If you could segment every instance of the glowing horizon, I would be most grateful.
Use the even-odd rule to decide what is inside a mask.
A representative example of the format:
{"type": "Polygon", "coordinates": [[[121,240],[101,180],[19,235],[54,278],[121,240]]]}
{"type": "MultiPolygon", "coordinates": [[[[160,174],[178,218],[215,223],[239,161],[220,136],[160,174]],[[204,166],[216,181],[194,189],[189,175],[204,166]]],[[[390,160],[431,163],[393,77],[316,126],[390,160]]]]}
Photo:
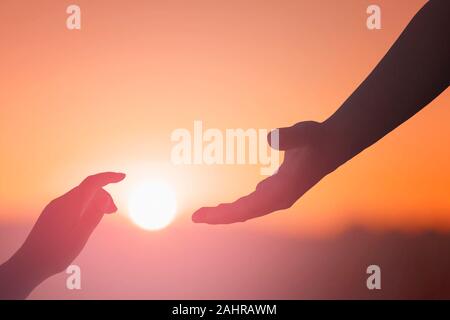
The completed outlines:
{"type": "MultiPolygon", "coordinates": [[[[301,120],[324,120],[338,107],[374,67],[424,1],[416,0],[407,3],[380,1],[383,11],[383,32],[368,33],[364,25],[366,4],[326,2],[329,10],[322,10],[323,3],[287,1],[278,4],[276,12],[268,2],[254,6],[249,3],[212,5],[205,1],[175,6],[162,3],[141,3],[137,6],[127,6],[119,1],[104,8],[100,2],[78,1],[83,8],[84,28],[79,32],[68,32],[64,27],[66,2],[43,1],[38,4],[21,1],[6,1],[1,4],[2,37],[1,86],[0,146],[5,152],[0,161],[0,222],[33,221],[48,201],[65,192],[87,175],[106,170],[117,170],[138,177],[140,168],[149,169],[148,178],[166,178],[177,192],[179,219],[185,222],[196,208],[232,200],[251,191],[262,178],[258,166],[246,165],[220,166],[173,166],[170,162],[171,143],[169,134],[176,128],[191,127],[194,119],[201,119],[212,128],[270,128],[290,125],[301,120]]],[[[281,233],[316,232],[326,234],[355,223],[374,228],[450,228],[448,187],[450,151],[443,148],[450,137],[449,119],[449,95],[446,91],[437,100],[395,131],[319,183],[290,209],[251,224],[248,228],[273,229],[281,233]]],[[[121,212],[126,211],[125,193],[128,187],[114,186],[112,190],[121,212]]]]}

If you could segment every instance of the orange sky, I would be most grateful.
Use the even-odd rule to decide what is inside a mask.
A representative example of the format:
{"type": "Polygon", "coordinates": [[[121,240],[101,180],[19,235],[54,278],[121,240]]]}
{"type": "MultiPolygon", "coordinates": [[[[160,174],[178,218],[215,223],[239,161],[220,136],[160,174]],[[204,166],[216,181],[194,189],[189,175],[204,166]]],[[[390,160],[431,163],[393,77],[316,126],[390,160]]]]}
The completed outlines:
{"type": "MultiPolygon", "coordinates": [[[[425,1],[421,0],[377,1],[382,9],[382,31],[370,31],[365,27],[366,9],[372,1],[196,1],[76,1],[82,10],[82,31],[70,31],[65,28],[66,8],[72,1],[43,1],[3,0],[0,4],[0,135],[0,223],[33,222],[46,203],[75,185],[88,174],[108,170],[119,170],[129,174],[123,184],[110,188],[123,214],[126,210],[126,191],[141,180],[158,176],[170,182],[177,190],[180,212],[178,223],[187,223],[194,208],[231,200],[252,190],[261,177],[258,166],[172,166],[170,162],[170,133],[177,128],[192,128],[193,120],[203,120],[206,128],[269,128],[289,125],[302,120],[324,120],[343,102],[372,69],[425,1]]],[[[419,227],[450,228],[450,201],[448,183],[450,179],[450,108],[450,95],[447,91],[427,108],[376,145],[354,159],[318,184],[289,210],[248,223],[248,227],[290,233],[318,233],[335,231],[347,225],[362,224],[371,227],[415,228],[419,227]]]]}

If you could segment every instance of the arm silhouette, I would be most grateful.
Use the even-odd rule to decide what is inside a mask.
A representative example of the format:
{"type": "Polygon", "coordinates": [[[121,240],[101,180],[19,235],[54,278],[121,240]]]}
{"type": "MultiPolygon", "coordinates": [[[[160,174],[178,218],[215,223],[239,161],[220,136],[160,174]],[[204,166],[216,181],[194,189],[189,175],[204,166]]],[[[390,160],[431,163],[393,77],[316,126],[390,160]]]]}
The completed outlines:
{"type": "Polygon", "coordinates": [[[60,197],[50,202],[43,211],[21,248],[6,262],[0,266],[0,299],[25,299],[37,285],[49,277],[65,270],[79,254],[85,245],[89,237],[102,218],[105,213],[114,213],[117,209],[111,196],[102,187],[110,183],[115,183],[125,179],[125,174],[120,173],[106,172],[88,177],[79,185],[60,197]]]}
{"type": "MultiPolygon", "coordinates": [[[[300,122],[291,127],[279,129],[279,149],[285,151],[285,158],[277,173],[259,183],[254,192],[231,203],[221,204],[216,207],[208,207],[197,210],[192,217],[195,223],[223,224],[241,222],[292,206],[300,197],[324,177],[393,130],[427,105],[448,87],[450,71],[450,25],[448,21],[450,14],[450,0],[431,0],[419,11],[381,61],[364,81],[332,116],[322,123],[312,121],[300,122]]],[[[271,135],[267,138],[271,144],[271,135]]]]}

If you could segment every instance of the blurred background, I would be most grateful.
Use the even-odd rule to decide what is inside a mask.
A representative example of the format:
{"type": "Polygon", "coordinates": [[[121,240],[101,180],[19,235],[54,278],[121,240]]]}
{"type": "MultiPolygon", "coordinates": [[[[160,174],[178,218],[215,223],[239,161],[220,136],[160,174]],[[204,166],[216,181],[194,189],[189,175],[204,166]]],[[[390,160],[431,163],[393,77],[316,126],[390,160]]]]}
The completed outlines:
{"type": "Polygon", "coordinates": [[[65,286],[66,274],[55,276],[35,290],[30,298],[272,298],[387,298],[450,297],[449,269],[450,229],[450,148],[450,97],[448,90],[408,122],[320,182],[288,210],[241,224],[226,226],[193,225],[189,217],[199,207],[232,200],[253,190],[261,178],[259,165],[172,166],[170,132],[178,128],[192,129],[194,120],[202,120],[205,128],[269,128],[288,126],[303,120],[322,121],[334,112],[373,69],[425,1],[421,0],[376,1],[382,11],[382,29],[370,31],[366,28],[367,8],[373,1],[291,0],[168,1],[80,0],[82,27],[80,31],[66,29],[66,9],[72,1],[45,1],[3,0],[0,4],[0,165],[0,263],[6,260],[20,246],[45,205],[74,186],[91,173],[113,170],[127,173],[127,180],[108,188],[119,206],[119,214],[106,216],[75,263],[82,269],[82,291],[68,291],[65,286]],[[177,194],[178,214],[174,224],[157,232],[143,231],[127,219],[127,197],[132,186],[150,179],[162,179],[172,185],[177,194]],[[366,267],[371,264],[381,265],[383,290],[376,292],[366,290],[366,267]]]}

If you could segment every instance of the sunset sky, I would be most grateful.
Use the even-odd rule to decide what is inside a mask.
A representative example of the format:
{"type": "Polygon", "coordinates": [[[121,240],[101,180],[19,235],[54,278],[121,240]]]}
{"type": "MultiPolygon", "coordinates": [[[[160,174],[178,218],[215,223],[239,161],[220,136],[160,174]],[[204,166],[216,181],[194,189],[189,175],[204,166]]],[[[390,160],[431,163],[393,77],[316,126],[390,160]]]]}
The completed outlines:
{"type": "MultiPolygon", "coordinates": [[[[108,188],[118,205],[119,215],[104,218],[99,232],[104,237],[93,241],[84,261],[107,245],[107,234],[135,244],[147,236],[160,242],[173,238],[176,229],[188,240],[190,232],[215,233],[215,226],[194,226],[190,219],[192,212],[199,207],[232,200],[251,191],[262,178],[258,165],[175,166],[170,162],[171,132],[178,128],[193,129],[194,120],[202,120],[206,128],[272,128],[291,125],[302,120],[322,121],[333,113],[373,69],[425,1],[421,0],[375,1],[382,8],[382,30],[369,31],[366,26],[368,0],[342,1],[259,0],[198,1],[78,0],[82,15],[82,29],[71,31],[66,28],[66,9],[73,1],[42,0],[38,1],[2,0],[0,4],[0,149],[0,225],[3,232],[0,236],[0,261],[5,260],[18,246],[46,204],[73,187],[89,174],[112,170],[128,173],[125,181],[108,188]],[[177,191],[178,215],[172,226],[155,233],[140,230],[127,219],[127,196],[135,184],[157,178],[166,181],[177,191]]],[[[448,90],[430,105],[395,131],[324,179],[288,210],[235,226],[216,227],[223,242],[235,232],[250,232],[256,235],[329,237],[355,225],[378,230],[450,230],[450,107],[450,96],[448,90]]]]}

